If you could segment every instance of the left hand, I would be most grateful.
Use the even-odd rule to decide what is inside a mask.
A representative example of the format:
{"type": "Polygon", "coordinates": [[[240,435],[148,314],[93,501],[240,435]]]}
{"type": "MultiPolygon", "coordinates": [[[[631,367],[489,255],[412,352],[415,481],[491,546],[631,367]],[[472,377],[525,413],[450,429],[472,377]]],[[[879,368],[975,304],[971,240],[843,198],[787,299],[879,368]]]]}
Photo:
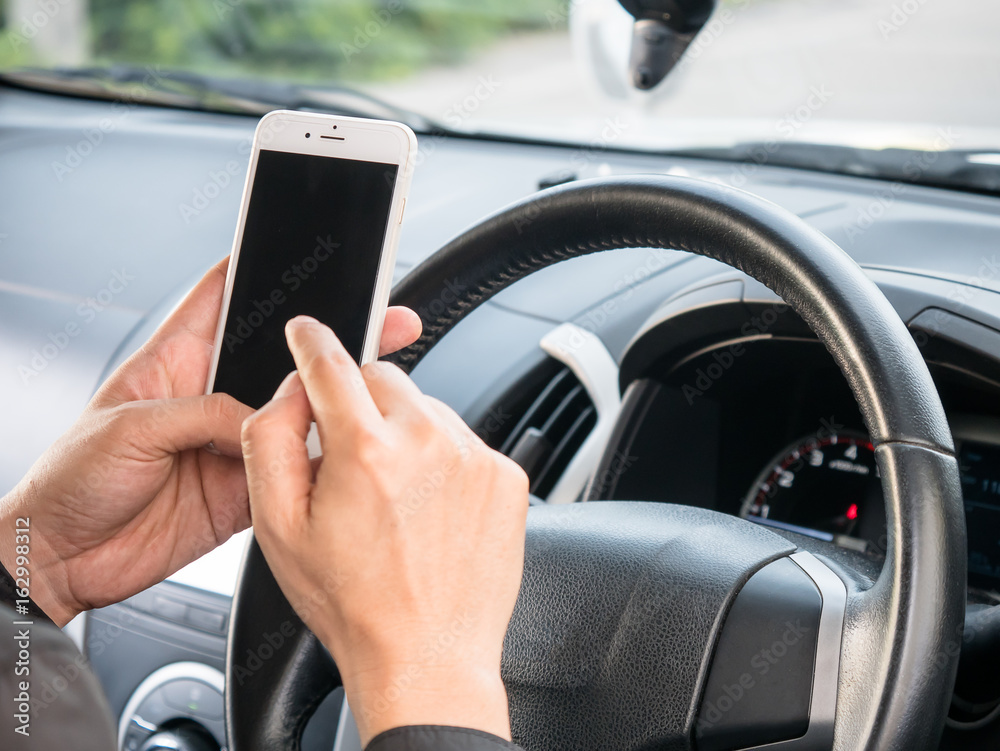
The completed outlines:
{"type": "MultiPolygon", "coordinates": [[[[14,561],[14,518],[30,517],[30,597],[61,627],[81,611],[116,603],[161,581],[250,525],[248,493],[240,440],[241,424],[254,410],[224,394],[204,395],[229,259],[211,269],[153,336],[102,385],[75,424],[42,455],[19,485],[0,501],[0,559],[10,571],[14,561]],[[203,450],[211,441],[221,454],[203,450]]],[[[383,355],[409,345],[420,335],[418,315],[405,308],[388,309],[380,348],[383,355]]]]}

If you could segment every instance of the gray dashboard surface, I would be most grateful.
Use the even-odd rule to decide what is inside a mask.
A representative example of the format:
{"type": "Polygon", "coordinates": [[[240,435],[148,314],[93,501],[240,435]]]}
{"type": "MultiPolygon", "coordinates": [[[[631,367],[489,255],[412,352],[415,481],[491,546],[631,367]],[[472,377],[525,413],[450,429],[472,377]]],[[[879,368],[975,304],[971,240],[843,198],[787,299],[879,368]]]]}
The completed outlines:
{"type": "MultiPolygon", "coordinates": [[[[0,92],[0,363],[0,493],[14,485],[38,455],[74,420],[102,378],[142,342],[203,271],[230,251],[255,119],[94,101],[2,88],[0,92]]],[[[590,155],[581,175],[667,172],[739,185],[797,213],[840,244],[863,265],[954,280],[956,290],[975,287],[991,298],[1000,288],[1000,199],[762,166],[741,169],[729,163],[599,151],[590,155]]],[[[465,412],[517,363],[538,350],[538,339],[559,322],[573,320],[601,335],[616,358],[639,325],[663,300],[721,269],[716,263],[676,253],[640,249],[587,257],[544,270],[507,291],[462,323],[414,374],[421,387],[465,412]]],[[[397,277],[478,219],[537,190],[538,180],[580,164],[580,149],[425,136],[404,222],[397,277]]]]}

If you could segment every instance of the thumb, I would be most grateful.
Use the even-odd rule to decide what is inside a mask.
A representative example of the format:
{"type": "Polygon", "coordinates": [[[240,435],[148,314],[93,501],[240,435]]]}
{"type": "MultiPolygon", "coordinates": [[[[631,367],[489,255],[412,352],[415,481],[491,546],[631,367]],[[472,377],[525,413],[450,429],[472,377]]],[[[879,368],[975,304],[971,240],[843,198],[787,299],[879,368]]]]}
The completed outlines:
{"type": "Polygon", "coordinates": [[[207,345],[214,346],[216,329],[221,308],[229,264],[229,255],[211,268],[174,309],[153,335],[150,342],[157,343],[167,340],[180,331],[190,332],[201,338],[207,345]]]}
{"type": "Polygon", "coordinates": [[[141,418],[137,426],[141,429],[142,444],[159,452],[172,453],[212,445],[224,456],[241,457],[241,430],[244,420],[253,414],[253,410],[230,396],[222,393],[215,394],[160,400],[152,400],[133,402],[126,406],[132,409],[140,410],[141,418]]]}
{"type": "Polygon", "coordinates": [[[251,516],[257,533],[273,530],[277,521],[279,535],[295,527],[296,521],[308,512],[313,473],[312,463],[309,458],[306,440],[312,421],[312,412],[307,396],[297,372],[292,372],[281,385],[272,400],[245,421],[242,435],[244,456],[250,493],[251,516]]]}

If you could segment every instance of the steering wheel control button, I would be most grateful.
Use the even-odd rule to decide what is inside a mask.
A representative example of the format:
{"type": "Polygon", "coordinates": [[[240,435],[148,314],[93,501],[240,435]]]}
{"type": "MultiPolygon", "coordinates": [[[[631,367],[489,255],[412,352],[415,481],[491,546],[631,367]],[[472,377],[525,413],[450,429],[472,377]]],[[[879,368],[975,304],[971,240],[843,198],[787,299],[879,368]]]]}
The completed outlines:
{"type": "Polygon", "coordinates": [[[783,558],[764,567],[749,579],[737,596],[726,618],[712,663],[696,726],[698,751],[723,751],[736,748],[745,748],[799,737],[807,733],[810,717],[810,704],[822,603],[820,592],[810,578],[791,560],[783,558]]]}

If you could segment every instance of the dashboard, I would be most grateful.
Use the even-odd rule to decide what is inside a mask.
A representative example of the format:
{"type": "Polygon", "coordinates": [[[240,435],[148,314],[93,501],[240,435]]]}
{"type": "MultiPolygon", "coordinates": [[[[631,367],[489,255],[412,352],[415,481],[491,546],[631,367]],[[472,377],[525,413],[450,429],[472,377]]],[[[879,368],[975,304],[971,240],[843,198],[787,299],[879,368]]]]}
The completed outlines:
{"type": "MultiPolygon", "coordinates": [[[[581,258],[543,270],[500,294],[464,320],[419,366],[413,375],[421,389],[453,406],[486,441],[527,465],[537,503],[611,499],[651,500],[707,507],[766,525],[831,558],[850,555],[876,577],[887,543],[878,467],[856,405],[836,364],[800,320],[758,283],[713,261],[677,252],[639,248],[581,258]]],[[[135,106],[113,132],[72,174],[58,179],[46,168],[88,129],[98,128],[112,104],[4,88],[0,97],[0,331],[0,401],[6,421],[0,440],[0,489],[12,488],[42,451],[76,418],[100,382],[145,340],[191,285],[230,248],[240,189],[223,188],[194,215],[179,211],[214,173],[236,160],[242,169],[254,119],[135,106]],[[115,272],[130,280],[92,315],[85,303],[103,293],[115,272]],[[64,350],[48,346],[71,322],[80,333],[64,350]]],[[[468,225],[551,182],[553,177],[651,173],[681,175],[741,186],[794,212],[842,246],[877,283],[914,334],[938,387],[958,445],[969,534],[969,602],[980,607],[1000,600],[1000,261],[1000,199],[905,185],[881,220],[859,234],[853,222],[890,183],[757,164],[749,176],[730,163],[606,150],[581,167],[576,148],[421,135],[422,163],[416,172],[401,239],[397,279],[468,225]]],[[[228,619],[245,533],[148,592],[78,619],[68,629],[93,663],[120,727],[120,748],[137,750],[158,728],[199,725],[202,748],[225,748],[225,731],[218,716],[228,619]]],[[[306,730],[306,751],[356,749],[342,695],[335,692],[322,704],[306,730]]],[[[993,749],[1000,745],[1000,723],[949,727],[942,748],[993,749]]]]}
{"type": "MultiPolygon", "coordinates": [[[[860,552],[882,554],[888,542],[881,484],[874,448],[867,435],[852,431],[821,430],[802,437],[783,449],[767,463],[750,488],[738,513],[741,517],[757,523],[815,537],[860,552]]],[[[994,424],[989,431],[989,442],[956,437],[969,543],[968,574],[970,587],[996,598],[1000,577],[1000,433],[994,424]]]]}
{"type": "MultiPolygon", "coordinates": [[[[856,405],[839,370],[820,343],[806,339],[775,337],[741,344],[721,343],[680,364],[661,362],[627,388],[623,422],[609,451],[628,458],[628,470],[616,473],[592,497],[668,501],[704,507],[739,516],[773,529],[809,537],[861,554],[880,564],[889,546],[880,475],[875,452],[856,405]]],[[[971,602],[1000,602],[1000,392],[994,383],[944,364],[932,364],[932,372],[951,425],[959,460],[969,539],[969,588],[971,602]]]]}

